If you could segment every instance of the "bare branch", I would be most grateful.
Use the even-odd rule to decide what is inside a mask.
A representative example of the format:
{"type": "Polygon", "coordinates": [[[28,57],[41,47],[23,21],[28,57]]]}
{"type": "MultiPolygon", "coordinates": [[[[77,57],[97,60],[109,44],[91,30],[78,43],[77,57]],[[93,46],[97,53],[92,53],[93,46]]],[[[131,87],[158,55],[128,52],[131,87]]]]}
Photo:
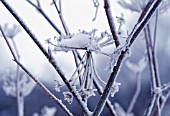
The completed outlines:
{"type": "Polygon", "coordinates": [[[115,42],[116,47],[118,47],[120,44],[119,39],[116,32],[114,21],[111,10],[110,5],[110,4],[109,0],[104,0],[104,5],[105,11],[108,21],[112,35],[115,42]]]}
{"type": "Polygon", "coordinates": [[[0,30],[2,34],[2,35],[4,38],[8,46],[8,48],[9,48],[11,53],[15,60],[16,58],[17,60],[17,55],[16,57],[15,53],[12,48],[6,36],[5,35],[4,31],[2,29],[0,25],[0,30]]]}
{"type": "Polygon", "coordinates": [[[40,6],[39,0],[38,1],[38,5],[36,5],[32,2],[29,0],[26,1],[31,4],[36,10],[40,12],[40,13],[49,23],[59,34],[59,35],[63,34],[60,30],[51,20],[47,15],[42,9],[40,6]]]}
{"type": "Polygon", "coordinates": [[[137,99],[141,90],[141,72],[137,72],[136,75],[137,82],[136,83],[136,90],[134,95],[128,108],[127,113],[127,114],[131,113],[133,109],[137,99]]]}
{"type": "Polygon", "coordinates": [[[69,34],[69,30],[67,26],[65,21],[64,20],[62,13],[62,11],[61,0],[59,0],[59,8],[58,8],[55,0],[53,0],[54,5],[57,11],[59,16],[64,29],[66,34],[69,34]]]}

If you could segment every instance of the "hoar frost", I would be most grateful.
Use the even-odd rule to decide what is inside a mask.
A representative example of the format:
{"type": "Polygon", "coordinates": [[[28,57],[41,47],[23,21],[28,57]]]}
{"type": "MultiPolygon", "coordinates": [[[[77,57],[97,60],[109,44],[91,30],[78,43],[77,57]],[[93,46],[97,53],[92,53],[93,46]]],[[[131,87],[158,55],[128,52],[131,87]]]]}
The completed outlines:
{"type": "Polygon", "coordinates": [[[114,97],[115,93],[117,93],[119,91],[119,87],[121,84],[122,83],[115,82],[114,83],[111,89],[111,97],[114,97]]]}
{"type": "Polygon", "coordinates": [[[64,101],[65,99],[70,105],[73,101],[73,97],[72,93],[68,92],[63,92],[64,97],[64,101]]]}
{"type": "Polygon", "coordinates": [[[96,33],[97,29],[93,29],[93,30],[89,32],[83,31],[78,32],[77,34],[61,35],[59,37],[55,37],[55,42],[50,39],[47,39],[46,42],[47,44],[51,44],[54,48],[53,51],[66,51],[64,52],[70,51],[75,49],[84,50],[93,51],[97,53],[103,53],[102,50],[103,47],[110,45],[112,45],[114,42],[111,35],[106,31],[101,33],[101,35],[100,36],[96,36],[96,33]]]}
{"type": "Polygon", "coordinates": [[[60,92],[60,88],[64,85],[62,84],[61,83],[61,82],[57,80],[55,80],[55,90],[58,92],[60,92]]]}

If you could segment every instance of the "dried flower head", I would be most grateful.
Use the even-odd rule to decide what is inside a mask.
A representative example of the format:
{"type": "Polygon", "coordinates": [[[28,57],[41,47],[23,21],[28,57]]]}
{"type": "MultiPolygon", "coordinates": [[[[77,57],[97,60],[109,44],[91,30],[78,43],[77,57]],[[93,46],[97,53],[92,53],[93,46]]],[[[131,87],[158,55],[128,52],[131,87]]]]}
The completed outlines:
{"type": "Polygon", "coordinates": [[[20,27],[19,26],[14,24],[12,26],[8,26],[10,25],[6,23],[6,25],[5,23],[2,27],[2,29],[5,33],[6,37],[7,37],[11,39],[13,39],[20,31],[20,27]]]}

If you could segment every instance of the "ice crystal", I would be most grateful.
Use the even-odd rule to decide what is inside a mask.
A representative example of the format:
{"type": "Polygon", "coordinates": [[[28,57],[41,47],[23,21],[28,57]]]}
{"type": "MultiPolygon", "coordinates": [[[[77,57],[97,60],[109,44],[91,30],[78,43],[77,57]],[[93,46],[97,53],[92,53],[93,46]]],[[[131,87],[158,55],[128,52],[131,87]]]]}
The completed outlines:
{"type": "Polygon", "coordinates": [[[86,98],[88,98],[92,96],[95,96],[95,91],[97,91],[97,89],[88,89],[82,88],[79,92],[81,96],[82,96],[86,98]]]}
{"type": "Polygon", "coordinates": [[[111,62],[107,63],[107,65],[105,69],[106,70],[110,72],[111,70],[112,72],[113,67],[117,65],[117,62],[120,55],[122,51],[125,51],[126,47],[126,46],[119,45],[114,51],[112,55],[111,54],[110,58],[111,56],[110,61],[111,62]]]}
{"type": "Polygon", "coordinates": [[[71,92],[63,92],[64,97],[64,101],[65,99],[70,105],[73,101],[73,96],[71,92]]]}
{"type": "Polygon", "coordinates": [[[115,93],[117,93],[119,91],[119,87],[121,84],[122,83],[115,82],[114,83],[111,89],[111,97],[114,97],[115,93]]]}
{"type": "Polygon", "coordinates": [[[55,90],[58,92],[60,92],[60,88],[64,85],[62,84],[61,83],[61,82],[57,80],[55,80],[55,90]]]}
{"type": "Polygon", "coordinates": [[[160,87],[154,87],[156,88],[152,91],[156,94],[161,94],[162,92],[162,88],[160,87]]]}
{"type": "Polygon", "coordinates": [[[123,13],[122,12],[120,17],[117,16],[116,19],[117,17],[117,21],[121,26],[126,23],[125,22],[125,21],[123,13]]]}

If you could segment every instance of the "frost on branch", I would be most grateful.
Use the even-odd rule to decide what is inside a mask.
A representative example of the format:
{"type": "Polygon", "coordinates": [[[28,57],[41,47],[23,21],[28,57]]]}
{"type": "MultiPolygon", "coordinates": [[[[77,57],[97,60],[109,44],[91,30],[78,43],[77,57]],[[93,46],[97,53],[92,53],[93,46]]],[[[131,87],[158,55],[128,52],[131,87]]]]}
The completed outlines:
{"type": "Polygon", "coordinates": [[[73,101],[73,96],[71,92],[63,92],[64,97],[64,101],[65,99],[70,105],[73,101]]]}
{"type": "Polygon", "coordinates": [[[55,90],[58,92],[60,92],[60,88],[63,86],[64,86],[60,81],[56,80],[55,81],[55,90]]]}
{"type": "Polygon", "coordinates": [[[115,93],[117,93],[119,91],[119,87],[121,84],[122,83],[115,82],[114,83],[111,89],[111,97],[114,97],[115,93]]]}
{"type": "Polygon", "coordinates": [[[55,41],[53,41],[50,39],[46,40],[47,45],[48,44],[50,44],[54,47],[53,51],[57,52],[58,51],[65,51],[65,52],[77,49],[80,50],[84,50],[93,51],[97,53],[103,53],[102,48],[109,45],[113,44],[113,40],[111,35],[106,31],[102,32],[100,36],[97,36],[96,33],[97,29],[93,29],[93,30],[89,32],[83,31],[81,31],[75,34],[64,35],[58,36],[60,37],[55,37],[55,41]]]}
{"type": "Polygon", "coordinates": [[[113,67],[117,65],[117,62],[120,55],[122,51],[125,51],[126,47],[125,45],[121,46],[123,45],[120,45],[116,48],[115,48],[114,52],[110,55],[111,59],[110,57],[110,61],[107,65],[105,69],[106,70],[110,72],[112,71],[113,67]]]}
{"type": "Polygon", "coordinates": [[[90,98],[91,96],[95,96],[95,91],[97,91],[97,89],[86,89],[82,88],[79,92],[82,97],[85,98],[90,98]]]}

